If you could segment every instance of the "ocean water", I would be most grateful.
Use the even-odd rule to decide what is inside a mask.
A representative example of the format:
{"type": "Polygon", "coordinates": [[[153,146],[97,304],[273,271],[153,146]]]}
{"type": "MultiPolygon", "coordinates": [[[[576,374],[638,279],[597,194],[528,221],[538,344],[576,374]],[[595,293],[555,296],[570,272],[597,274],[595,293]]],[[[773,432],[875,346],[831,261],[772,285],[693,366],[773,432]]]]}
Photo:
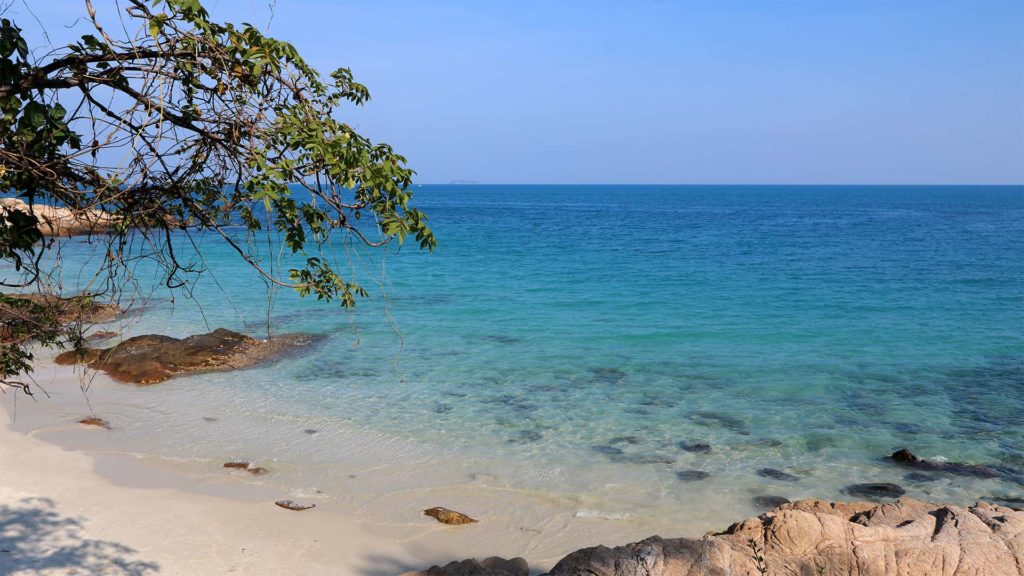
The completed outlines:
{"type": "MultiPolygon", "coordinates": [[[[173,460],[197,474],[220,473],[215,464],[234,457],[273,462],[273,481],[300,495],[337,500],[380,520],[420,501],[402,496],[426,486],[449,492],[467,484],[538,498],[576,518],[669,520],[684,532],[718,528],[758,511],[753,496],[847,498],[842,489],[852,482],[897,482],[915,497],[966,503],[985,496],[1021,497],[1024,471],[1024,187],[559,186],[421,186],[414,192],[441,242],[433,255],[412,248],[370,253],[339,244],[336,256],[373,294],[352,312],[272,290],[213,237],[197,239],[198,254],[183,241],[178,252],[210,269],[188,293],[155,286],[144,262],[132,289],[143,311],[122,321],[123,336],[153,332],[181,336],[221,326],[255,334],[301,332],[320,337],[302,352],[250,370],[190,376],[145,388],[98,382],[88,393],[92,408],[116,424],[103,448],[173,460]],[[1004,478],[975,479],[937,473],[918,478],[881,458],[904,446],[922,457],[1001,466],[1004,478]],[[789,482],[758,475],[761,468],[779,469],[799,478],[789,482]],[[680,443],[707,443],[709,452],[684,451],[680,443]]],[[[98,257],[95,245],[73,239],[62,250],[65,286],[75,286],[98,257]]],[[[78,408],[62,408],[45,425],[55,426],[78,408]]],[[[66,402],[85,402],[68,392],[66,402]]]]}

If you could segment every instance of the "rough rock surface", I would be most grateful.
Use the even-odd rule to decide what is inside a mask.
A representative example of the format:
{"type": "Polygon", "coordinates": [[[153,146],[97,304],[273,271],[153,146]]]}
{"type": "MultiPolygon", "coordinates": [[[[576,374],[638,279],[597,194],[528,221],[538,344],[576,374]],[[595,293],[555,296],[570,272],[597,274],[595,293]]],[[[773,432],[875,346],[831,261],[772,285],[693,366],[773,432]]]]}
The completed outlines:
{"type": "Polygon", "coordinates": [[[763,548],[770,575],[919,576],[1024,576],[1024,513],[982,502],[971,507],[943,506],[905,498],[892,503],[830,503],[818,500],[804,500],[784,505],[758,517],[738,523],[719,534],[710,534],[701,539],[664,539],[657,536],[613,549],[602,546],[578,550],[560,561],[551,571],[549,576],[754,576],[758,574],[750,549],[750,539],[763,548]]]}
{"type": "Polygon", "coordinates": [[[508,560],[498,557],[491,557],[481,561],[471,559],[458,562],[452,562],[444,566],[433,566],[427,570],[404,573],[400,576],[527,576],[529,570],[527,562],[522,558],[515,558],[508,560]]]}
{"type": "Polygon", "coordinates": [[[120,312],[120,308],[115,304],[105,304],[85,296],[76,296],[64,298],[50,294],[26,293],[28,294],[4,294],[4,297],[13,301],[0,303],[0,341],[18,341],[22,340],[20,327],[34,324],[39,317],[51,318],[62,324],[80,323],[85,324],[98,324],[114,321],[120,312]]]}
{"type": "Polygon", "coordinates": [[[39,221],[38,228],[41,234],[45,236],[74,236],[103,233],[115,224],[117,220],[108,213],[96,209],[77,211],[73,211],[67,208],[36,204],[30,209],[26,202],[17,198],[5,198],[0,200],[0,206],[8,210],[16,210],[29,214],[34,214],[39,221]]]}
{"type": "Polygon", "coordinates": [[[225,329],[217,329],[212,332],[180,339],[161,335],[146,335],[129,338],[113,347],[104,349],[86,348],[81,356],[72,351],[66,352],[55,358],[58,364],[83,364],[95,369],[103,371],[120,381],[138,384],[155,384],[178,374],[234,369],[246,367],[308,343],[310,337],[301,335],[283,335],[267,340],[260,340],[225,329]]]}
{"type": "Polygon", "coordinates": [[[478,521],[465,514],[442,507],[434,507],[429,509],[424,510],[423,514],[434,518],[439,522],[450,525],[457,525],[477,523],[478,521]]]}

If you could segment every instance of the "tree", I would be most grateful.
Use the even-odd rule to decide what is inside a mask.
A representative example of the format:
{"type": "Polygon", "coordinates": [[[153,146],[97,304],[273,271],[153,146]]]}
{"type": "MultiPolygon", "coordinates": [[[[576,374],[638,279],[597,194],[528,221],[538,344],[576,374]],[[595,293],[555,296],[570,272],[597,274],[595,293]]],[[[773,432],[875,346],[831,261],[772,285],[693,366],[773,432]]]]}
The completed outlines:
{"type": "Polygon", "coordinates": [[[338,273],[327,255],[332,237],[340,235],[372,248],[413,239],[424,250],[437,245],[424,214],[410,204],[412,171],[389,145],[372,142],[335,117],[342,104],[362,105],[371,96],[345,67],[324,77],[306,63],[291,44],[266,36],[255,26],[215,23],[197,0],[127,0],[125,32],[123,38],[103,26],[90,0],[83,1],[93,33],[37,59],[31,56],[20,28],[8,19],[0,19],[0,191],[12,191],[29,205],[27,212],[0,206],[0,259],[18,273],[1,281],[5,289],[42,292],[44,297],[28,300],[9,294],[0,297],[5,333],[0,333],[0,383],[29,389],[18,379],[32,368],[30,341],[53,347],[82,347],[81,324],[66,325],[68,300],[55,300],[46,278],[54,272],[43,255],[60,243],[41,234],[39,207],[60,206],[81,217],[99,210],[108,218],[107,260],[87,292],[71,303],[78,309],[97,295],[116,293],[132,247],[142,245],[161,262],[166,287],[186,286],[202,270],[179,260],[172,243],[175,234],[214,234],[268,282],[349,307],[367,292],[338,273]],[[255,251],[255,234],[265,234],[290,252],[298,264],[281,271],[255,251]],[[245,233],[237,236],[229,227],[240,225],[245,233]]]}

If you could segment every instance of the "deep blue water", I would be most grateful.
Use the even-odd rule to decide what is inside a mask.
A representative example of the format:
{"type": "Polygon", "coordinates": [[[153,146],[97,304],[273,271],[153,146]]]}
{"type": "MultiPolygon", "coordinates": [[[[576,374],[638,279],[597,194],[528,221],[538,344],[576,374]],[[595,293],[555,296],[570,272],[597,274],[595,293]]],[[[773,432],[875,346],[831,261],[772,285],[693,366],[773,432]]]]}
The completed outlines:
{"type": "MultiPolygon", "coordinates": [[[[680,483],[675,472],[696,469],[751,492],[781,490],[755,472],[763,466],[787,470],[803,477],[802,494],[838,497],[843,484],[857,479],[900,482],[913,494],[963,501],[990,493],[1020,494],[1020,485],[1010,480],[981,481],[950,477],[917,484],[880,457],[906,446],[922,456],[1024,468],[1024,187],[868,186],[421,186],[414,192],[442,244],[432,255],[408,247],[386,255],[338,249],[337,256],[374,295],[353,313],[276,291],[269,315],[277,332],[304,331],[328,336],[305,354],[254,370],[182,379],[236,393],[237,403],[221,411],[279,413],[329,429],[332,421],[372,429],[482,463],[496,457],[524,465],[509,481],[535,489],[587,492],[614,483],[643,485],[652,499],[681,499],[699,483],[680,483]],[[680,451],[679,442],[710,443],[710,455],[680,451]]],[[[180,335],[218,326],[259,332],[268,315],[266,286],[211,237],[200,241],[202,256],[215,278],[203,277],[190,300],[179,293],[172,307],[160,288],[127,333],[160,331],[180,335]]],[[[210,440],[210,449],[243,448],[248,435],[210,440]]],[[[278,458],[314,458],[282,443],[278,458]]],[[[314,454],[318,463],[341,466],[327,450],[314,454]]],[[[89,246],[75,243],[64,251],[68,262],[89,246]]],[[[162,450],[184,450],[167,441],[162,450]]]]}

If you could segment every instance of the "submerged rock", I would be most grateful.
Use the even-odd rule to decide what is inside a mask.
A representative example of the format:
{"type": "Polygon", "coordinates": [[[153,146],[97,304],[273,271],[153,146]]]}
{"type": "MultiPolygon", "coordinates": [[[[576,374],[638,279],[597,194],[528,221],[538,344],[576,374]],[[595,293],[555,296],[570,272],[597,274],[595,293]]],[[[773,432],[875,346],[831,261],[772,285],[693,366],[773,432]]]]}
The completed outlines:
{"type": "Polygon", "coordinates": [[[280,500],[275,502],[276,506],[289,510],[296,511],[302,511],[314,508],[317,505],[313,504],[298,504],[291,500],[280,500]]]}
{"type": "Polygon", "coordinates": [[[491,557],[481,561],[471,559],[450,563],[443,566],[433,566],[423,571],[406,572],[400,576],[527,576],[529,572],[529,566],[524,558],[515,558],[508,560],[498,557],[491,557]]]}
{"type": "Polygon", "coordinates": [[[584,548],[568,555],[555,565],[548,576],[615,576],[758,575],[749,544],[751,540],[761,549],[770,574],[854,574],[858,576],[995,576],[1021,574],[1024,558],[1021,536],[1024,532],[1024,513],[980,502],[972,507],[941,506],[904,498],[895,503],[878,505],[864,502],[841,503],[807,500],[782,505],[762,515],[730,526],[726,531],[696,539],[651,537],[642,541],[613,548],[603,547],[584,548]]]}
{"type": "Polygon", "coordinates": [[[992,496],[985,499],[987,501],[1018,511],[1024,511],[1024,498],[1013,496],[1004,495],[1002,496],[992,496]]]}
{"type": "Polygon", "coordinates": [[[996,468],[988,466],[959,463],[952,463],[929,460],[917,457],[909,449],[902,449],[893,453],[889,458],[899,464],[921,470],[944,472],[956,475],[980,478],[996,478],[1002,475],[996,468]]]}
{"type": "Polygon", "coordinates": [[[792,501],[784,497],[768,495],[760,495],[752,498],[751,501],[756,507],[767,510],[771,510],[784,504],[788,504],[792,501]]]}
{"type": "Polygon", "coordinates": [[[596,367],[590,369],[591,379],[595,382],[609,384],[617,384],[626,378],[627,374],[623,371],[617,368],[607,367],[596,367]]]}
{"type": "Polygon", "coordinates": [[[617,436],[619,437],[614,437],[608,440],[608,444],[611,445],[621,444],[636,445],[640,443],[640,438],[636,436],[617,436]]]}
{"type": "Polygon", "coordinates": [[[692,453],[707,454],[712,452],[712,448],[710,444],[699,442],[688,442],[684,441],[678,443],[678,446],[681,450],[692,453]]]}
{"type": "Polygon", "coordinates": [[[738,418],[732,416],[711,411],[700,411],[693,414],[691,417],[695,424],[708,427],[722,427],[741,435],[751,435],[744,421],[738,418]]]}
{"type": "Polygon", "coordinates": [[[614,462],[633,464],[674,464],[677,460],[673,457],[661,454],[645,453],[623,453],[609,458],[614,462]]]}
{"type": "Polygon", "coordinates": [[[209,333],[196,335],[181,339],[160,335],[147,335],[128,338],[114,347],[103,349],[85,348],[80,355],[71,350],[56,357],[57,364],[85,364],[91,368],[104,371],[118,381],[139,384],[154,384],[180,374],[244,368],[309,343],[309,337],[301,335],[284,335],[265,340],[259,340],[243,334],[220,328],[209,333]]]}
{"type": "Polygon", "coordinates": [[[898,498],[904,495],[905,491],[901,486],[891,483],[860,483],[847,486],[843,491],[848,494],[873,500],[898,498]]]}
{"type": "Polygon", "coordinates": [[[758,476],[775,480],[787,482],[796,482],[800,481],[800,477],[772,468],[762,468],[756,472],[758,476]]]}
{"type": "Polygon", "coordinates": [[[704,471],[696,470],[684,470],[675,472],[678,479],[684,482],[700,481],[709,478],[710,474],[704,471]]]}
{"type": "Polygon", "coordinates": [[[450,525],[459,525],[477,523],[478,521],[463,513],[451,510],[441,507],[435,507],[424,510],[423,514],[434,518],[439,522],[450,525]]]}

